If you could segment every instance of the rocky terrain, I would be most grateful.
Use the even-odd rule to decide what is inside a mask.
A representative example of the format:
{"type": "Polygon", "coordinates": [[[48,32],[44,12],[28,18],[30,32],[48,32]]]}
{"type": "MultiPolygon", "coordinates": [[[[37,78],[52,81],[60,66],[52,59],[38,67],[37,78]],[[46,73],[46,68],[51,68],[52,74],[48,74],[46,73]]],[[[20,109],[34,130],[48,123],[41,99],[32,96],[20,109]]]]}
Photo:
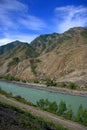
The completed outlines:
{"type": "Polygon", "coordinates": [[[17,41],[15,41],[6,45],[0,47],[0,75],[10,75],[18,78],[24,80],[33,80],[35,79],[44,80],[49,77],[57,82],[74,82],[81,86],[82,87],[87,87],[87,28],[77,27],[73,28],[72,28],[62,34],[59,34],[55,33],[51,34],[41,35],[31,42],[30,44],[17,41]]]}

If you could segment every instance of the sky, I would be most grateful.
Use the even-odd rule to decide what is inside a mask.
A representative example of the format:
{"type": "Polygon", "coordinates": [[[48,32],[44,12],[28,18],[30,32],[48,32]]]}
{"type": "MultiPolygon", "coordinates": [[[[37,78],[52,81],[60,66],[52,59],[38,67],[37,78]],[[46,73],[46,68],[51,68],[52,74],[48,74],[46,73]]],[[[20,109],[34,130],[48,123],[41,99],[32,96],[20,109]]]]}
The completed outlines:
{"type": "Polygon", "coordinates": [[[79,26],[83,27],[87,27],[87,0],[0,0],[0,46],[7,43],[17,40],[30,43],[30,42],[38,36],[42,34],[48,34],[56,32],[57,33],[62,33],[73,27],[77,27],[79,26]]]}

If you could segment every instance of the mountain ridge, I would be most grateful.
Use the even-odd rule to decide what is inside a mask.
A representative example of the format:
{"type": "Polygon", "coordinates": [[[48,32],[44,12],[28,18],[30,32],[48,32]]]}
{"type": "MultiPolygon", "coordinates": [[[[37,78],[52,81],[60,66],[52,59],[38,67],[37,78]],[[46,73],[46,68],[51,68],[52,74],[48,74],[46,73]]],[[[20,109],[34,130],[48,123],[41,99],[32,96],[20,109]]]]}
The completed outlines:
{"type": "Polygon", "coordinates": [[[18,77],[21,79],[28,80],[33,80],[37,78],[37,79],[44,80],[48,77],[49,77],[56,80],[57,82],[64,81],[70,81],[79,83],[84,81],[86,83],[87,71],[87,28],[77,27],[74,28],[72,28],[62,34],[55,33],[51,34],[41,35],[32,41],[30,44],[26,43],[22,43],[18,41],[20,45],[18,47],[17,45],[9,50],[0,55],[0,61],[1,59],[0,68],[0,75],[5,75],[9,74],[13,76],[18,77]]]}

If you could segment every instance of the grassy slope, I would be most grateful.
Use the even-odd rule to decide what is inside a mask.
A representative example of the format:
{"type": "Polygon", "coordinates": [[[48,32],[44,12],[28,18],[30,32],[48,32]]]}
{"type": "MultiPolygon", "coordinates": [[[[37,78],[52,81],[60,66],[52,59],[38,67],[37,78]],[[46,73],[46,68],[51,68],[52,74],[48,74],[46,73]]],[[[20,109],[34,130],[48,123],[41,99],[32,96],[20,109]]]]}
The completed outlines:
{"type": "Polygon", "coordinates": [[[12,105],[8,105],[4,103],[0,102],[0,130],[10,130],[8,129],[15,130],[68,130],[68,129],[61,127],[63,126],[57,125],[52,124],[54,123],[47,122],[41,118],[40,117],[36,117],[31,114],[28,112],[22,110],[17,107],[16,107],[12,105]]]}

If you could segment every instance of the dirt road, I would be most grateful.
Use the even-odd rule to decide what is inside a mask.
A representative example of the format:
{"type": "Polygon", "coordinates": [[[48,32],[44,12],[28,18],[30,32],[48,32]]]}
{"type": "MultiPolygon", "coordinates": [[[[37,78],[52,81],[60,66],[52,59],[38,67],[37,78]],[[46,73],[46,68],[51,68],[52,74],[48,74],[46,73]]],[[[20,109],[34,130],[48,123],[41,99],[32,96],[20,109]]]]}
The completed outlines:
{"type": "Polygon", "coordinates": [[[16,101],[10,98],[5,97],[4,95],[0,95],[0,101],[10,104],[17,106],[22,109],[25,110],[26,110],[33,114],[34,115],[42,117],[47,120],[58,123],[58,124],[62,124],[63,126],[67,127],[71,130],[87,130],[87,127],[85,127],[77,123],[67,120],[64,119],[51,113],[44,111],[41,110],[32,106],[26,105],[22,103],[16,101]]]}

